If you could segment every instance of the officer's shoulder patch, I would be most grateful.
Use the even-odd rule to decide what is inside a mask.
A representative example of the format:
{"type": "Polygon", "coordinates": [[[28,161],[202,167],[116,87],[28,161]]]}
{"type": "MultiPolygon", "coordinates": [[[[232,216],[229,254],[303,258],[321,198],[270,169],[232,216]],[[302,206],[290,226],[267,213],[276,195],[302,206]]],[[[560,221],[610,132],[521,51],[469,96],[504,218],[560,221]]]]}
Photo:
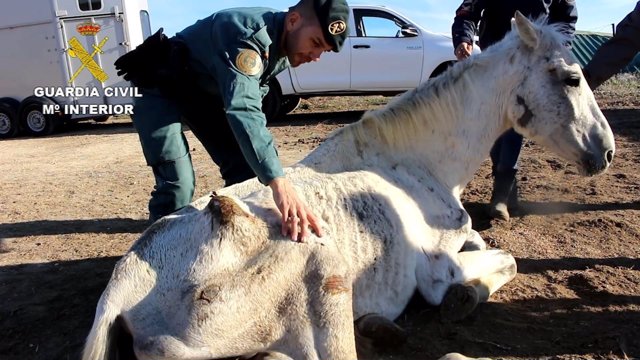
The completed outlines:
{"type": "Polygon", "coordinates": [[[259,74],[262,70],[263,66],[261,57],[255,50],[245,49],[241,49],[236,57],[235,62],[236,67],[243,73],[247,75],[252,76],[259,74]]]}

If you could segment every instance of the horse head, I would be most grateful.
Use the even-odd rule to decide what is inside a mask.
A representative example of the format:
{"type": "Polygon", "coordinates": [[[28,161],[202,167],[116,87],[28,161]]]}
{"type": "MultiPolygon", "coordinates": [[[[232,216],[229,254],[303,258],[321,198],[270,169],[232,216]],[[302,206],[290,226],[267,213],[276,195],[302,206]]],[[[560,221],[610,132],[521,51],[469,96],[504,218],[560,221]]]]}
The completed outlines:
{"type": "Polygon", "coordinates": [[[531,22],[520,13],[516,12],[515,17],[512,22],[513,34],[519,41],[519,53],[511,61],[523,61],[525,72],[522,81],[511,95],[507,105],[507,117],[516,131],[548,148],[567,160],[577,165],[584,175],[594,175],[605,171],[613,159],[615,148],[613,135],[606,119],[599,108],[578,64],[576,64],[565,44],[569,40],[561,35],[554,26],[543,26],[541,21],[531,22]]]}

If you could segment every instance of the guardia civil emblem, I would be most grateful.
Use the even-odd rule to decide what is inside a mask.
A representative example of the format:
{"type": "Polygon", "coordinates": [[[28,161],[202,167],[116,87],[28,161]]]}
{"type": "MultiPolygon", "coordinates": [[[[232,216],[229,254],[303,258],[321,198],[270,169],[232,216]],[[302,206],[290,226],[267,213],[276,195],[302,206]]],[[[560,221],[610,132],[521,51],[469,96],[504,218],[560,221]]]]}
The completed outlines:
{"type": "Polygon", "coordinates": [[[76,30],[82,35],[85,36],[93,36],[97,34],[101,30],[101,26],[98,24],[91,21],[86,21],[81,23],[76,26],[76,30]]]}
{"type": "Polygon", "coordinates": [[[344,21],[340,20],[336,20],[329,24],[328,29],[330,34],[335,35],[333,36],[338,35],[342,33],[346,30],[346,24],[344,21]]]}
{"type": "Polygon", "coordinates": [[[262,70],[262,63],[261,59],[259,55],[256,51],[247,49],[242,49],[237,56],[235,62],[236,67],[243,73],[247,75],[251,76],[259,74],[262,70]]]}

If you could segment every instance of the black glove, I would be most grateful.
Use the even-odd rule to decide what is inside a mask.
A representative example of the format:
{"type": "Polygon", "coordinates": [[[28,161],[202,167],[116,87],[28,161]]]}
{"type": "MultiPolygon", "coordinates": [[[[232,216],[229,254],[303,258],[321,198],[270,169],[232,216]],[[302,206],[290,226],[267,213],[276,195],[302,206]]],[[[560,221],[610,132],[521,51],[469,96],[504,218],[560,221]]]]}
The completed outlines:
{"type": "Polygon", "coordinates": [[[158,76],[159,72],[165,72],[166,67],[170,57],[171,51],[171,44],[167,36],[163,34],[163,28],[160,28],[157,32],[148,38],[140,45],[135,49],[118,58],[114,64],[119,76],[123,76],[125,80],[130,81],[135,85],[141,87],[153,88],[158,86],[158,76]]]}

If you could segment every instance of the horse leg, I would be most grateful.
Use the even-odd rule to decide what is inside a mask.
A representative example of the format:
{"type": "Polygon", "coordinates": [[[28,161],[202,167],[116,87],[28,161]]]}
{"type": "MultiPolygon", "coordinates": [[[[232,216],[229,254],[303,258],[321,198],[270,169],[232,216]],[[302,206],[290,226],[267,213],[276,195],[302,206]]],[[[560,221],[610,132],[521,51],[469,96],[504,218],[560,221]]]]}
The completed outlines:
{"type": "MultiPolygon", "coordinates": [[[[321,266],[311,269],[305,278],[307,296],[291,296],[287,306],[289,311],[282,313],[285,317],[278,320],[286,324],[286,335],[280,339],[267,351],[242,358],[250,360],[279,360],[306,359],[310,360],[331,359],[357,359],[356,347],[353,320],[352,287],[350,277],[341,275],[336,266],[331,272],[318,270],[321,266]]],[[[297,287],[296,292],[301,293],[297,287]]]]}
{"type": "Polygon", "coordinates": [[[321,291],[318,297],[312,300],[318,307],[313,306],[317,310],[312,319],[321,319],[320,323],[314,326],[316,332],[323,341],[316,342],[316,349],[319,359],[357,359],[356,344],[354,329],[352,294],[352,287],[351,282],[347,277],[337,276],[331,276],[324,281],[321,291]]]}
{"type": "Polygon", "coordinates": [[[487,301],[490,295],[516,276],[516,265],[514,257],[502,250],[485,250],[483,251],[471,251],[458,253],[456,258],[462,277],[462,283],[455,283],[449,287],[441,305],[441,315],[444,320],[455,321],[463,319],[473,311],[478,303],[487,301]]]}
{"type": "Polygon", "coordinates": [[[391,320],[386,318],[379,314],[371,313],[360,317],[355,322],[355,333],[358,358],[365,359],[372,356],[374,352],[374,348],[384,349],[386,350],[396,348],[406,342],[407,336],[407,332],[391,320]]]}
{"type": "Polygon", "coordinates": [[[477,231],[471,230],[468,237],[465,241],[460,251],[464,252],[467,251],[486,250],[486,244],[477,231]]]}
{"type": "Polygon", "coordinates": [[[283,354],[274,352],[269,352],[262,357],[262,360],[293,360],[293,359],[283,354]]]}

